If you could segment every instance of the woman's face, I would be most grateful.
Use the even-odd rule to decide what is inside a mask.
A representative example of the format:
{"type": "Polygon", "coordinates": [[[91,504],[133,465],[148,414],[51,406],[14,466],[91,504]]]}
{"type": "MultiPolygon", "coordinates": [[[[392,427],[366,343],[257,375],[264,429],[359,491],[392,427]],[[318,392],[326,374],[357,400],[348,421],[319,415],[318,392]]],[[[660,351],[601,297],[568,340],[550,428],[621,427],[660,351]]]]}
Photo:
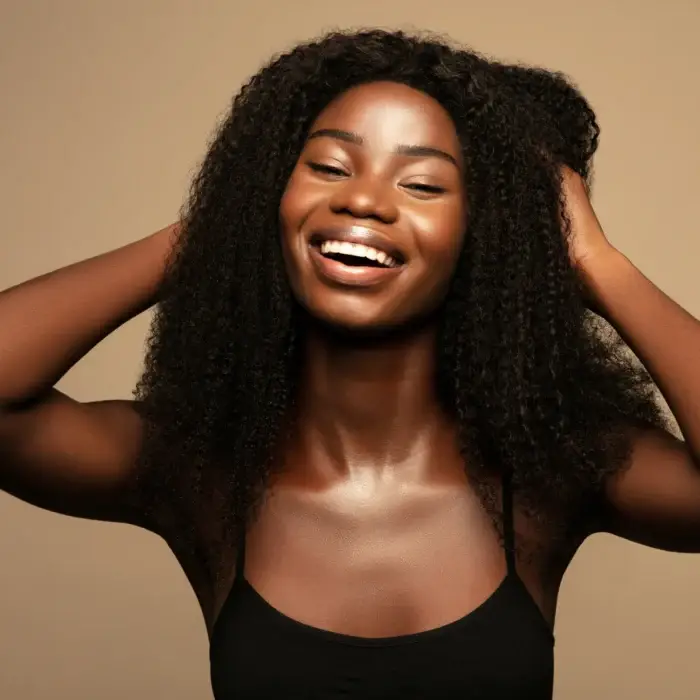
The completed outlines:
{"type": "Polygon", "coordinates": [[[280,205],[282,243],[291,286],[299,302],[313,317],[346,330],[375,330],[402,326],[433,311],[443,301],[461,249],[466,220],[461,148],[452,119],[436,100],[407,86],[387,81],[357,86],[337,98],[318,116],[288,183],[280,205]]]}

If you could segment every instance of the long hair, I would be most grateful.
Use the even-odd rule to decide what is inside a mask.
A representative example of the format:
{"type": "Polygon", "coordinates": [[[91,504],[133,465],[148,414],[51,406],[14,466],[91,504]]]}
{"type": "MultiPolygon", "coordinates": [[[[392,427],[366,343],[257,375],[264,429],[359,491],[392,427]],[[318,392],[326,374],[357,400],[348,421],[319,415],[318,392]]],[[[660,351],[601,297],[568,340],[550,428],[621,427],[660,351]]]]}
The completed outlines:
{"type": "Polygon", "coordinates": [[[452,117],[463,149],[469,220],[461,258],[440,318],[438,383],[445,404],[458,423],[467,472],[487,500],[494,477],[507,476],[530,512],[543,516],[562,513],[600,488],[606,476],[623,467],[629,454],[629,429],[633,424],[662,422],[650,379],[615,337],[605,337],[594,316],[584,306],[581,285],[567,255],[569,224],[564,213],[560,165],[565,164],[588,180],[599,133],[594,113],[579,92],[564,76],[535,68],[503,64],[440,41],[399,32],[367,31],[352,34],[334,33],[275,57],[241,89],[212,141],[183,214],[183,229],[153,323],[145,369],[136,391],[147,425],[139,471],[140,497],[150,510],[166,512],[188,542],[204,556],[215,535],[245,526],[274,474],[274,453],[281,440],[295,393],[299,329],[280,249],[278,205],[313,120],[337,95],[358,84],[386,79],[405,84],[436,98],[452,117]],[[221,523],[202,535],[203,513],[221,523]]]}

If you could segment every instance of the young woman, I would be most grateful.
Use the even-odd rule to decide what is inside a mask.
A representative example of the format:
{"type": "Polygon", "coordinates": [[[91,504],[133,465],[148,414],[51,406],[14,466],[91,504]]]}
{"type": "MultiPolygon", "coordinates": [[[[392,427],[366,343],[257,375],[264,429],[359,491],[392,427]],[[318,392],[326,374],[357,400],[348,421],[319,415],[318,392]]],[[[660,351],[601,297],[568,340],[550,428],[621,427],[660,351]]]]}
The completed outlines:
{"type": "Polygon", "coordinates": [[[593,112],[575,88],[557,74],[493,62],[467,51],[404,33],[368,32],[329,35],[278,57],[244,86],[210,148],[181,221],[141,241],[6,290],[0,297],[0,486],[37,506],[77,516],[134,523],[160,534],[177,556],[192,583],[210,630],[213,689],[217,698],[551,698],[553,670],[553,625],[559,581],[577,548],[589,534],[603,530],[664,549],[700,551],[700,324],[653,285],[605,237],[588,198],[588,175],[599,132],[593,112]],[[133,400],[80,404],[51,387],[104,336],[157,302],[145,372],[133,400]],[[667,400],[686,440],[670,435],[652,396],[656,384],[667,400]],[[633,362],[621,338],[645,365],[633,362]]]}

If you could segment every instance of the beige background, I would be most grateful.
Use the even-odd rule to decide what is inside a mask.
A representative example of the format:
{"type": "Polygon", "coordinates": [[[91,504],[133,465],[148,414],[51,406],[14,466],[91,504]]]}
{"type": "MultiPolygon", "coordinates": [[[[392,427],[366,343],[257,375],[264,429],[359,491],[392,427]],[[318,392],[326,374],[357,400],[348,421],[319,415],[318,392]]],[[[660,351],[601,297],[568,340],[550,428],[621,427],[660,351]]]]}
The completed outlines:
{"type": "MultiPolygon", "coordinates": [[[[564,70],[576,79],[599,113],[604,133],[597,168],[596,206],[610,237],[653,280],[696,315],[700,316],[698,197],[700,186],[700,0],[510,0],[355,0],[348,2],[273,0],[0,0],[0,159],[1,225],[0,288],[132,240],[173,220],[216,119],[237,87],[269,54],[333,26],[411,26],[446,32],[484,52],[564,70]]],[[[128,527],[79,521],[41,511],[0,494],[0,696],[3,700],[68,699],[210,699],[206,633],[194,598],[173,557],[155,537],[128,527]]],[[[684,699],[700,697],[700,668],[697,655],[700,626],[700,558],[661,553],[603,536],[588,541],[565,578],[556,632],[557,700],[684,699]]],[[[61,383],[63,389],[82,399],[128,396],[138,375],[147,317],[141,317],[102,344],[61,383]]]]}

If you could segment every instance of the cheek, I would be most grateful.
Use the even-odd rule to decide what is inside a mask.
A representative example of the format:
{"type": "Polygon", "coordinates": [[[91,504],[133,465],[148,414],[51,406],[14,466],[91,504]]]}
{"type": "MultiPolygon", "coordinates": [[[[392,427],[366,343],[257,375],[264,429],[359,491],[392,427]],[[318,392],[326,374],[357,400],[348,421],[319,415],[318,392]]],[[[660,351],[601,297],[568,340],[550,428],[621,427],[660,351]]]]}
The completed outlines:
{"type": "Polygon", "coordinates": [[[296,170],[290,178],[281,198],[279,206],[279,236],[287,277],[295,297],[301,302],[306,295],[303,270],[303,252],[301,248],[302,238],[298,235],[314,208],[314,204],[311,190],[296,170]]]}
{"type": "Polygon", "coordinates": [[[299,218],[298,205],[298,199],[295,192],[294,180],[293,176],[289,181],[281,198],[279,208],[279,216],[280,224],[283,235],[294,229],[294,221],[299,218]]]}
{"type": "Polygon", "coordinates": [[[417,222],[420,227],[421,234],[417,237],[417,243],[423,258],[435,272],[437,267],[441,273],[448,275],[455,269],[463,244],[466,228],[466,219],[464,207],[456,205],[444,208],[440,211],[438,216],[427,218],[422,222],[417,222]]]}
{"type": "Polygon", "coordinates": [[[311,214],[319,205],[324,198],[324,190],[314,185],[304,173],[297,169],[291,175],[281,199],[279,207],[279,216],[283,231],[292,234],[298,231],[311,214]]]}

